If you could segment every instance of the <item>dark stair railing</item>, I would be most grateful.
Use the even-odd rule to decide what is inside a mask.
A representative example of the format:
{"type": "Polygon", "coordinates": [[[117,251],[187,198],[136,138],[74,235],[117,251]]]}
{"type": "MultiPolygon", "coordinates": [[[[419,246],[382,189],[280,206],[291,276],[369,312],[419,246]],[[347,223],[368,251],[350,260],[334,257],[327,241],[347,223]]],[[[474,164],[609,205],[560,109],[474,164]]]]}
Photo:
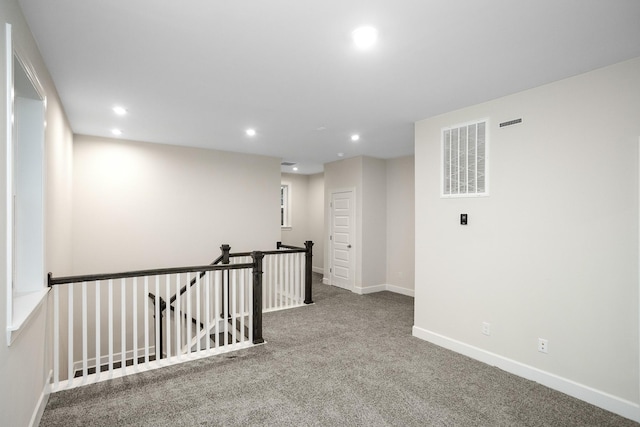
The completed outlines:
{"type": "MultiPolygon", "coordinates": [[[[215,288],[221,281],[223,293],[231,277],[231,270],[243,270],[242,283],[252,294],[252,309],[248,314],[252,320],[245,323],[248,301],[241,296],[249,294],[241,290],[240,305],[244,304],[244,311],[238,312],[236,308],[223,310],[222,319],[218,319],[219,310],[215,309],[213,316],[217,326],[224,324],[224,333],[231,332],[238,342],[250,344],[245,338],[251,337],[251,344],[263,343],[262,329],[263,309],[269,309],[276,272],[287,266],[289,278],[276,284],[286,283],[287,288],[278,288],[289,302],[275,309],[313,303],[311,281],[312,241],[306,241],[304,247],[289,246],[278,242],[275,251],[258,251],[232,254],[229,245],[221,245],[222,254],[209,265],[142,270],[125,272],[59,277],[48,274],[48,285],[52,288],[53,322],[53,371],[52,388],[56,391],[111,378],[115,369],[123,370],[118,375],[127,375],[127,366],[133,365],[135,373],[141,364],[146,365],[141,369],[156,369],[160,358],[164,356],[162,328],[173,325],[166,313],[174,312],[175,319],[191,328],[194,323],[196,331],[195,339],[212,339],[218,348],[221,338],[228,345],[228,336],[219,336],[220,328],[203,333],[211,321],[209,306],[205,303],[207,318],[204,324],[200,315],[200,307],[196,301],[196,319],[191,316],[191,301],[186,307],[176,304],[178,296],[194,286],[201,291],[202,278],[209,272],[221,271],[217,276],[224,279],[215,281],[215,288]],[[166,288],[177,290],[176,295],[160,297],[159,282],[161,276],[166,276],[166,288]],[[140,308],[138,292],[150,296],[154,306],[150,313],[148,304],[140,308]],[[149,293],[151,277],[155,277],[156,295],[149,293]],[[302,253],[306,262],[305,275],[301,276],[302,253]],[[91,366],[91,352],[95,344],[95,365],[91,366]],[[185,276],[195,278],[180,286],[185,276]],[[155,355],[149,351],[155,340],[155,355]],[[280,257],[276,255],[294,253],[298,255],[280,257]],[[102,379],[99,373],[106,371],[108,375],[102,379]],[[78,293],[78,299],[74,299],[74,287],[78,293]],[[155,317],[154,323],[147,322],[151,316],[155,317]],[[76,305],[81,307],[81,313],[74,309],[76,305]],[[244,260],[236,257],[250,257],[244,260]],[[131,315],[132,321],[126,320],[131,315]],[[141,324],[136,319],[143,319],[141,324]],[[99,296],[104,292],[107,296],[99,296]]],[[[168,360],[171,365],[181,360],[168,360]]],[[[216,296],[217,305],[222,300],[216,296]]],[[[204,288],[207,293],[212,288],[204,288]]]]}
{"type": "Polygon", "coordinates": [[[295,251],[295,252],[304,250],[305,254],[305,297],[304,304],[313,304],[312,295],[312,264],[313,250],[312,250],[314,243],[311,241],[305,241],[305,247],[303,248],[287,245],[282,244],[281,242],[277,242],[277,249],[290,249],[295,251]]]}
{"type": "MultiPolygon", "coordinates": [[[[230,245],[224,243],[220,248],[222,254],[208,265],[238,266],[240,264],[231,264],[231,258],[252,256],[253,284],[253,343],[257,344],[265,342],[262,336],[262,297],[263,259],[265,255],[271,255],[305,252],[305,304],[312,304],[312,271],[313,241],[305,241],[305,248],[283,244],[277,241],[275,251],[259,251],[235,253],[232,254],[230,245]]],[[[177,300],[178,292],[169,299],[168,304],[159,296],[160,305],[159,340],[160,345],[159,358],[163,358],[163,325],[162,316],[168,305],[175,314],[176,309],[172,304],[177,300]]],[[[189,283],[182,286],[179,291],[180,296],[184,294],[188,287],[194,286],[207,272],[202,270],[198,277],[194,277],[189,283]]],[[[228,285],[229,275],[228,269],[222,273],[223,285],[221,291],[224,287],[225,281],[228,285]]],[[[192,323],[201,329],[205,328],[204,324],[192,317],[192,323]]],[[[149,298],[155,304],[156,296],[152,293],[148,293],[149,298]]],[[[245,331],[239,331],[248,337],[248,330],[245,326],[245,331]]],[[[228,307],[227,312],[229,317],[231,312],[228,307]]],[[[212,335],[217,334],[210,334],[210,339],[214,339],[212,335]]],[[[187,314],[182,314],[187,320],[187,314]]],[[[232,304],[228,300],[226,304],[232,304]]]]}
{"type": "MultiPolygon", "coordinates": [[[[115,273],[93,274],[73,276],[53,277],[52,273],[48,273],[48,286],[54,288],[54,326],[59,318],[58,288],[64,285],[71,285],[68,289],[69,301],[72,301],[73,285],[82,284],[81,295],[85,298],[87,289],[92,288],[96,289],[96,296],[100,291],[100,282],[108,281],[109,289],[113,280],[122,279],[121,284],[124,293],[125,279],[134,279],[150,276],[165,276],[187,273],[205,274],[209,271],[217,271],[228,272],[232,270],[244,270],[253,269],[253,293],[261,296],[262,280],[262,269],[261,262],[263,255],[259,252],[253,252],[249,254],[254,260],[250,263],[197,266],[143,270],[115,273]]],[[[57,355],[62,354],[55,350],[58,346],[57,329],[54,333],[54,383],[56,388],[60,386],[59,375],[63,368],[68,366],[69,387],[75,375],[72,368],[74,351],[72,344],[73,332],[69,332],[69,347],[67,353],[68,365],[62,365],[57,361],[57,355]]],[[[253,335],[252,343],[257,344],[265,342],[262,336],[262,311],[261,298],[255,300],[252,312],[253,322],[251,326],[253,335]]],[[[114,333],[110,330],[108,352],[110,360],[107,366],[109,370],[117,368],[116,361],[123,368],[129,364],[125,343],[123,341],[120,361],[112,360],[115,349],[111,341],[114,333]]],[[[83,336],[78,341],[83,343],[83,352],[86,353],[88,348],[86,338],[87,318],[86,300],[83,304],[82,315],[78,318],[82,319],[83,336]]],[[[95,373],[103,371],[100,359],[104,354],[96,350],[96,362],[95,373]]],[[[83,377],[89,374],[86,354],[83,354],[83,377]]],[[[146,348],[134,345],[133,364],[140,358],[135,351],[146,348]]],[[[69,308],[67,317],[69,325],[73,325],[73,309],[69,308]]],[[[150,356],[155,360],[162,358],[162,343],[154,356],[150,356]]],[[[158,308],[167,309],[167,303],[163,299],[158,297],[158,308]]],[[[162,340],[162,327],[164,322],[159,321],[160,328],[156,332],[158,340],[162,340]]],[[[100,347],[100,341],[96,339],[96,347],[107,350],[104,346],[100,347]]],[[[203,324],[192,319],[199,327],[204,328],[203,324]]],[[[109,310],[113,309],[110,299],[109,304],[109,310]]],[[[124,299],[120,299],[124,311],[124,299]]],[[[175,307],[170,306],[172,311],[176,311],[175,307]]],[[[188,319],[186,315],[178,311],[183,316],[188,319]]],[[[156,303],[154,294],[152,301],[156,303]]],[[[154,317],[157,310],[153,310],[154,317]]],[[[72,331],[72,326],[67,330],[72,331]]]]}

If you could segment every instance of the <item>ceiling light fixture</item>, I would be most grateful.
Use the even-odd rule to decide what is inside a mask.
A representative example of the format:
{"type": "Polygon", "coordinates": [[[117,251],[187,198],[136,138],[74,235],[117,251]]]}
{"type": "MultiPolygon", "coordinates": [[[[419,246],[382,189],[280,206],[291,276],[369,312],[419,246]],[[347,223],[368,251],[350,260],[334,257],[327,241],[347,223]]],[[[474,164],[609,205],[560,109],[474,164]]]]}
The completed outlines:
{"type": "Polygon", "coordinates": [[[246,135],[252,137],[256,135],[256,133],[255,129],[251,129],[251,128],[246,130],[246,135]]]}
{"type": "Polygon", "coordinates": [[[364,26],[358,28],[352,32],[352,37],[355,44],[359,49],[367,49],[371,48],[375,44],[377,40],[378,34],[377,30],[373,27],[369,26],[364,26]]]}
{"type": "Polygon", "coordinates": [[[338,153],[337,154],[338,157],[343,157],[344,155],[344,153],[340,152],[338,153]]]}
{"type": "Polygon", "coordinates": [[[126,115],[127,114],[127,110],[123,107],[119,106],[117,106],[113,108],[114,113],[120,116],[126,115]]]}
{"type": "Polygon", "coordinates": [[[293,167],[293,171],[298,171],[298,167],[293,167]]]}
{"type": "Polygon", "coordinates": [[[360,138],[361,137],[357,134],[353,134],[351,137],[351,141],[355,142],[359,140],[360,138]]]}
{"type": "Polygon", "coordinates": [[[111,132],[113,135],[118,136],[122,135],[122,130],[118,129],[112,129],[111,132]]]}

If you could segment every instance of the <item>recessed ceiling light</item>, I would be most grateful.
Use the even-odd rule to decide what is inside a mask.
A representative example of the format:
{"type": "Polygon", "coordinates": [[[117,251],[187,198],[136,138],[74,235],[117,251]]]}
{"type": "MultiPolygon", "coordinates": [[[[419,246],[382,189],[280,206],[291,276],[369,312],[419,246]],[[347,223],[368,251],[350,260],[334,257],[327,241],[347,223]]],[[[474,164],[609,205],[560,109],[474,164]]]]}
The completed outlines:
{"type": "Polygon", "coordinates": [[[251,137],[256,135],[256,133],[255,129],[251,129],[251,128],[245,131],[247,136],[250,136],[251,137]]]}
{"type": "Polygon", "coordinates": [[[118,136],[122,135],[122,130],[118,129],[112,129],[111,132],[113,135],[118,136]]]}
{"type": "Polygon", "coordinates": [[[365,26],[358,28],[352,32],[352,37],[355,44],[358,48],[363,49],[367,49],[372,47],[376,43],[377,39],[378,33],[376,29],[370,26],[365,26]]]}
{"type": "Polygon", "coordinates": [[[298,167],[293,167],[293,171],[298,171],[298,167]]]}
{"type": "Polygon", "coordinates": [[[337,153],[338,158],[339,157],[343,157],[344,155],[344,153],[340,152],[341,153],[337,153]]]}
{"type": "Polygon", "coordinates": [[[354,141],[355,142],[359,140],[360,138],[361,137],[357,134],[353,134],[351,137],[351,141],[354,141]]]}
{"type": "Polygon", "coordinates": [[[127,110],[123,107],[119,106],[117,106],[113,108],[114,113],[121,116],[127,114],[127,110]]]}

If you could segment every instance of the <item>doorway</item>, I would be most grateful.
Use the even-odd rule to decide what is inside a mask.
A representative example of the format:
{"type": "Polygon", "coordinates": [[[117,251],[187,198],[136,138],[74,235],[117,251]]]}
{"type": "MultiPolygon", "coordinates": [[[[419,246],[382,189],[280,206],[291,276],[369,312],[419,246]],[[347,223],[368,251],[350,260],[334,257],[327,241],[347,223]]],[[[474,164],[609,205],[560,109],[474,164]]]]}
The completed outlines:
{"type": "Polygon", "coordinates": [[[331,285],[340,287],[349,290],[353,290],[355,285],[355,262],[356,248],[354,247],[355,239],[355,199],[353,190],[331,191],[330,206],[330,281],[331,285]]]}

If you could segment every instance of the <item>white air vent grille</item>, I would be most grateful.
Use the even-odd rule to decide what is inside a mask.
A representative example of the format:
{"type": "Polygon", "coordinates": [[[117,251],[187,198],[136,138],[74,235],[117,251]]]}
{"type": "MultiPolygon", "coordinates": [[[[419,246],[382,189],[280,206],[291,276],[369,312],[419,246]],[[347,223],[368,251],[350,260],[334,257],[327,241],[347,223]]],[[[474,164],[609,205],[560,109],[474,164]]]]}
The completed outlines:
{"type": "Polygon", "coordinates": [[[485,120],[455,127],[443,129],[442,134],[442,151],[443,155],[442,170],[442,197],[449,197],[488,196],[487,169],[487,154],[488,150],[487,121],[485,120]]]}

